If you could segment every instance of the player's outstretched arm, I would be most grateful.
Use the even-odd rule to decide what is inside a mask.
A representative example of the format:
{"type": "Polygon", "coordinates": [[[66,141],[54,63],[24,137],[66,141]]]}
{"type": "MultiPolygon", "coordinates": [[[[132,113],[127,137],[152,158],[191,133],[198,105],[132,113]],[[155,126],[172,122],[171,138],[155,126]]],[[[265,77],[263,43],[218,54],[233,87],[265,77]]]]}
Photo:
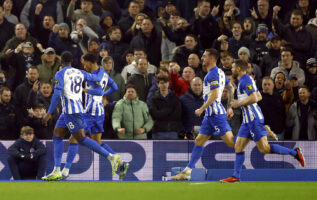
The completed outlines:
{"type": "Polygon", "coordinates": [[[98,73],[96,74],[91,74],[83,70],[81,70],[81,71],[84,76],[84,78],[86,81],[99,82],[101,81],[103,77],[105,72],[103,68],[100,68],[98,73]]]}
{"type": "Polygon", "coordinates": [[[103,95],[105,96],[109,96],[118,90],[118,87],[116,83],[109,77],[108,82],[109,89],[107,89],[106,93],[105,91],[103,95]]]}

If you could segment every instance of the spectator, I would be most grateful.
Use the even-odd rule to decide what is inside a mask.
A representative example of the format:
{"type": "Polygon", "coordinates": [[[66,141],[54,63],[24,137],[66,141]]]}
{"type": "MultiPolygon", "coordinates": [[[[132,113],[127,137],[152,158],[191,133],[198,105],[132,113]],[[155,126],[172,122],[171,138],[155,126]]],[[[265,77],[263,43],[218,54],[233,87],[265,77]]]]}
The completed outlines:
{"type": "Polygon", "coordinates": [[[256,24],[252,18],[248,17],[244,19],[243,24],[243,28],[244,30],[243,35],[244,39],[250,42],[250,43],[254,40],[256,33],[256,28],[257,30],[256,24]]]}
{"type": "Polygon", "coordinates": [[[77,68],[81,68],[80,60],[82,53],[82,52],[79,46],[71,40],[69,33],[70,33],[70,29],[68,25],[66,23],[63,23],[59,24],[55,24],[49,38],[48,45],[49,46],[55,49],[56,53],[56,54],[61,55],[61,53],[65,51],[69,51],[71,52],[73,56],[73,60],[72,65],[77,68]]]}
{"type": "Polygon", "coordinates": [[[105,70],[110,76],[113,81],[117,84],[118,88],[119,89],[110,96],[113,101],[118,101],[122,98],[123,98],[125,91],[125,82],[120,73],[117,73],[114,69],[114,62],[112,58],[113,57],[107,56],[102,60],[102,66],[105,70]]]}
{"type": "Polygon", "coordinates": [[[281,50],[281,60],[282,61],[278,62],[278,66],[272,69],[271,74],[271,78],[275,78],[276,74],[279,72],[283,72],[285,75],[287,77],[291,75],[295,75],[297,78],[300,86],[302,86],[304,84],[305,80],[305,76],[304,71],[300,68],[300,64],[297,61],[293,60],[293,55],[291,49],[287,48],[285,48],[281,50]]]}
{"type": "Polygon", "coordinates": [[[286,122],[287,127],[291,129],[290,135],[286,135],[287,139],[298,140],[316,140],[317,136],[316,134],[317,132],[317,128],[316,130],[317,124],[316,118],[317,116],[317,111],[316,102],[310,100],[310,93],[309,89],[305,86],[300,88],[298,92],[299,96],[299,101],[294,102],[291,106],[287,117],[286,122]]]}
{"type": "Polygon", "coordinates": [[[153,11],[150,7],[147,6],[147,4],[146,0],[136,0],[140,6],[140,13],[144,13],[152,19],[156,18],[155,17],[155,15],[153,11]]]}
{"type": "Polygon", "coordinates": [[[100,17],[100,24],[99,22],[100,27],[97,31],[99,38],[104,40],[107,39],[108,33],[109,28],[115,24],[115,20],[113,14],[111,12],[107,11],[104,11],[100,17]]]}
{"type": "Polygon", "coordinates": [[[189,139],[194,139],[197,134],[198,134],[197,129],[201,125],[203,118],[204,114],[199,117],[195,115],[195,110],[200,108],[203,105],[204,101],[203,96],[202,98],[203,84],[202,79],[198,77],[194,77],[190,83],[191,87],[188,90],[184,95],[180,97],[180,100],[182,104],[182,122],[184,129],[186,138],[189,139]]]}
{"type": "Polygon", "coordinates": [[[124,40],[128,42],[130,42],[134,36],[138,35],[139,31],[141,31],[141,26],[143,19],[148,18],[149,18],[146,14],[142,13],[139,13],[135,16],[134,21],[134,22],[130,28],[126,31],[124,40]]]}
{"type": "Polygon", "coordinates": [[[228,36],[227,36],[223,34],[223,35],[220,36],[216,39],[218,40],[215,40],[213,44],[213,49],[214,47],[217,51],[221,52],[228,51],[229,49],[228,36]]]}
{"type": "Polygon", "coordinates": [[[220,63],[219,68],[220,68],[225,72],[231,71],[229,72],[231,72],[232,65],[234,61],[233,55],[228,51],[225,51],[220,53],[220,59],[221,65],[220,63]]]}
{"type": "MultiPolygon", "coordinates": [[[[296,5],[296,9],[300,10],[302,12],[303,16],[303,25],[306,25],[311,18],[314,17],[315,10],[313,10],[313,4],[312,6],[313,1],[310,2],[310,0],[298,0],[297,4],[296,5]]],[[[289,11],[286,15],[284,19],[284,24],[287,24],[290,20],[292,12],[293,11],[289,11]]]]}
{"type": "Polygon", "coordinates": [[[305,84],[311,92],[315,88],[317,88],[317,63],[316,58],[311,58],[307,60],[306,64],[306,68],[307,70],[305,75],[306,81],[305,79],[305,84]]]}
{"type": "Polygon", "coordinates": [[[277,13],[278,13],[280,8],[276,6],[273,15],[273,23],[277,33],[280,37],[290,43],[291,46],[294,52],[294,60],[296,60],[303,66],[304,66],[312,48],[312,38],[311,34],[307,31],[303,25],[303,15],[301,11],[299,10],[294,10],[292,11],[290,20],[289,24],[285,25],[284,25],[279,21],[277,17],[277,13]]]}
{"type": "Polygon", "coordinates": [[[148,64],[148,60],[145,58],[141,58],[136,60],[136,67],[132,73],[132,75],[128,78],[127,83],[135,86],[139,99],[145,102],[150,88],[152,83],[153,75],[147,73],[148,64]]]}
{"type": "Polygon", "coordinates": [[[42,63],[38,65],[37,66],[37,67],[39,71],[39,81],[42,82],[52,82],[53,79],[56,73],[59,69],[60,63],[61,65],[61,60],[59,56],[57,56],[55,51],[53,48],[49,47],[45,49],[42,56],[42,63]]]}
{"type": "Polygon", "coordinates": [[[57,0],[42,0],[44,1],[38,0],[28,0],[28,1],[24,6],[22,12],[21,10],[20,18],[21,22],[28,28],[30,27],[31,22],[35,21],[34,20],[35,15],[39,15],[40,19],[40,21],[43,21],[44,16],[48,14],[52,15],[57,23],[62,23],[64,20],[63,13],[61,5],[61,2],[57,0]]]}
{"type": "Polygon", "coordinates": [[[8,21],[9,22],[13,24],[15,24],[19,23],[19,21],[16,15],[15,15],[11,13],[13,6],[13,0],[4,0],[3,3],[3,7],[5,14],[4,12],[5,17],[8,21]]]}
{"type": "Polygon", "coordinates": [[[273,68],[278,65],[278,62],[280,58],[280,53],[281,41],[280,37],[276,36],[274,36],[270,41],[269,43],[268,54],[264,55],[260,63],[260,68],[263,76],[268,76],[270,75],[273,68]]]}
{"type": "Polygon", "coordinates": [[[170,70],[170,83],[171,87],[177,96],[179,97],[186,93],[190,87],[190,83],[195,76],[195,72],[193,68],[189,67],[185,67],[182,73],[182,77],[179,77],[178,75],[180,71],[180,67],[177,63],[171,65],[172,67],[170,70]]]}
{"type": "Polygon", "coordinates": [[[194,53],[200,56],[202,55],[202,51],[199,47],[196,36],[192,34],[190,34],[185,37],[184,46],[181,46],[176,50],[172,60],[180,65],[181,69],[181,71],[186,67],[188,63],[187,64],[188,56],[192,53],[194,53]]]}
{"type": "Polygon", "coordinates": [[[99,16],[97,16],[92,12],[93,6],[93,0],[81,0],[80,7],[80,9],[76,9],[75,11],[75,4],[76,0],[71,0],[67,9],[67,15],[66,15],[69,20],[71,20],[72,24],[72,30],[76,30],[76,22],[81,18],[82,18],[87,22],[87,26],[94,30],[95,32],[100,28],[99,24],[100,20],[99,16]]]}
{"type": "Polygon", "coordinates": [[[35,15],[34,20],[31,24],[29,28],[30,32],[30,34],[39,40],[39,43],[41,43],[45,49],[46,48],[48,47],[49,36],[55,24],[55,20],[54,20],[53,16],[49,15],[45,15],[42,21],[39,15],[35,15]]]}
{"type": "Polygon", "coordinates": [[[34,129],[28,126],[24,126],[21,130],[21,138],[17,140],[14,144],[9,147],[8,152],[8,162],[10,170],[14,180],[33,179],[40,179],[44,176],[45,172],[46,164],[46,155],[47,151],[44,145],[35,137],[34,133],[34,129]]]}
{"type": "MultiPolygon", "coordinates": [[[[147,58],[147,54],[145,49],[141,48],[135,48],[133,51],[134,61],[130,64],[124,67],[121,73],[121,75],[125,81],[126,83],[127,81],[127,79],[132,75],[135,70],[134,70],[136,67],[136,60],[140,59],[141,58],[147,58]]],[[[148,64],[147,72],[148,74],[152,74],[154,75],[156,73],[157,69],[155,66],[149,63],[148,64]]]]}
{"type": "Polygon", "coordinates": [[[73,41],[79,45],[81,50],[84,54],[87,53],[88,45],[89,41],[94,40],[98,40],[99,38],[96,32],[91,29],[87,24],[86,20],[82,18],[81,18],[77,20],[75,30],[71,32],[70,36],[73,41]]]}
{"type": "Polygon", "coordinates": [[[114,15],[114,18],[117,22],[120,19],[121,13],[120,7],[118,1],[116,0],[100,0],[100,2],[102,10],[110,12],[114,15]]]}
{"type": "Polygon", "coordinates": [[[202,45],[203,49],[211,48],[213,42],[219,35],[220,31],[218,25],[216,21],[211,13],[210,5],[210,1],[206,0],[202,0],[198,2],[197,9],[197,14],[195,18],[195,20],[193,24],[193,31],[195,35],[199,38],[202,45]]]}
{"type": "Polygon", "coordinates": [[[228,39],[229,45],[229,50],[234,56],[234,58],[238,58],[238,51],[242,46],[247,47],[249,46],[249,43],[243,39],[242,34],[243,30],[241,22],[235,21],[232,26],[232,32],[233,36],[232,37],[228,39]]]}
{"type": "Polygon", "coordinates": [[[112,114],[116,103],[115,101],[111,101],[111,97],[103,96],[102,101],[104,108],[105,114],[105,118],[103,128],[104,128],[104,132],[102,135],[102,139],[118,139],[118,135],[117,134],[114,130],[112,126],[112,114]]]}
{"type": "Polygon", "coordinates": [[[155,28],[151,19],[144,19],[142,22],[141,26],[141,30],[138,34],[138,35],[133,38],[130,44],[130,48],[132,49],[137,48],[145,48],[148,56],[148,59],[153,65],[158,66],[161,59],[161,51],[160,51],[162,36],[161,32],[155,28]]]}
{"type": "MultiPolygon", "coordinates": [[[[43,105],[46,110],[48,110],[49,107],[51,102],[51,98],[53,91],[53,87],[51,83],[47,82],[39,82],[38,80],[34,82],[34,83],[31,90],[29,92],[27,96],[27,107],[30,108],[34,108],[39,105],[43,105]]],[[[58,118],[59,112],[55,112],[55,110],[53,114],[53,119],[58,118]]]]}
{"type": "Polygon", "coordinates": [[[241,47],[238,52],[239,59],[243,60],[250,64],[252,69],[253,69],[254,74],[258,83],[262,82],[261,81],[262,75],[260,67],[256,64],[255,63],[251,63],[250,57],[251,57],[249,49],[245,47],[241,47]]]}
{"type": "Polygon", "coordinates": [[[21,128],[24,123],[28,114],[27,113],[27,103],[27,99],[29,92],[32,88],[34,83],[38,80],[39,74],[37,67],[30,67],[27,72],[27,80],[23,83],[18,86],[14,92],[13,104],[14,104],[16,108],[17,120],[17,127],[20,128],[21,128]]]}
{"type": "Polygon", "coordinates": [[[100,43],[99,40],[97,38],[93,38],[90,40],[88,40],[88,44],[87,53],[91,53],[97,56],[98,58],[99,48],[100,43]]]}
{"type": "Polygon", "coordinates": [[[270,10],[270,7],[269,0],[258,0],[257,3],[257,7],[256,9],[252,8],[252,10],[251,14],[257,25],[258,24],[266,24],[267,28],[268,26],[268,31],[269,33],[272,29],[272,14],[270,10]]]}
{"type": "Polygon", "coordinates": [[[280,95],[276,92],[274,92],[274,83],[273,79],[267,76],[262,79],[262,89],[261,93],[262,97],[262,101],[259,101],[259,105],[261,109],[264,116],[265,121],[263,122],[267,125],[269,125],[272,131],[277,134],[279,140],[283,140],[285,132],[285,117],[286,119],[285,110],[285,106],[283,102],[282,96],[280,95]]]}
{"type": "Polygon", "coordinates": [[[0,88],[4,86],[7,86],[7,80],[6,75],[4,71],[0,69],[0,88]]]}
{"type": "Polygon", "coordinates": [[[129,3],[128,13],[130,13],[125,17],[121,17],[118,23],[118,25],[120,28],[123,34],[123,38],[125,42],[129,43],[131,38],[127,38],[125,37],[126,33],[128,30],[133,24],[135,20],[135,18],[140,11],[140,6],[137,1],[133,0],[129,3]]]}
{"type": "Polygon", "coordinates": [[[9,140],[16,139],[19,137],[18,136],[16,128],[16,111],[15,107],[11,102],[11,94],[12,96],[10,89],[4,86],[0,87],[0,136],[0,140],[9,140]]]}
{"type": "Polygon", "coordinates": [[[178,139],[180,135],[178,135],[181,130],[182,109],[180,100],[173,92],[169,90],[169,80],[168,76],[158,76],[157,83],[159,90],[155,91],[149,102],[149,109],[152,117],[154,121],[154,126],[152,132],[152,139],[178,139]]]}
{"type": "Polygon", "coordinates": [[[250,45],[251,59],[255,64],[259,65],[265,55],[268,53],[268,49],[266,45],[268,41],[268,29],[266,25],[264,24],[259,24],[256,31],[256,38],[250,45]]]}
{"type": "Polygon", "coordinates": [[[112,114],[112,124],[113,128],[118,135],[118,139],[147,139],[147,133],[152,129],[153,125],[153,121],[150,114],[147,106],[144,102],[139,100],[137,96],[136,88],[131,85],[126,85],[126,92],[124,97],[116,103],[114,110],[112,114]]]}
{"type": "MultiPolygon", "coordinates": [[[[2,51],[5,46],[6,42],[13,36],[14,32],[14,24],[10,23],[4,16],[4,10],[2,6],[0,6],[0,51],[2,51]]],[[[1,56],[1,52],[0,54],[1,56]]]]}
{"type": "Polygon", "coordinates": [[[188,56],[188,66],[194,69],[195,73],[196,78],[197,77],[200,77],[202,80],[206,74],[203,70],[201,65],[200,63],[200,59],[198,55],[194,53],[193,53],[188,56]]]}
{"type": "Polygon", "coordinates": [[[315,17],[310,19],[305,27],[306,30],[311,33],[312,37],[312,44],[313,42],[312,46],[313,54],[315,57],[317,54],[317,10],[316,8],[315,17]]]}

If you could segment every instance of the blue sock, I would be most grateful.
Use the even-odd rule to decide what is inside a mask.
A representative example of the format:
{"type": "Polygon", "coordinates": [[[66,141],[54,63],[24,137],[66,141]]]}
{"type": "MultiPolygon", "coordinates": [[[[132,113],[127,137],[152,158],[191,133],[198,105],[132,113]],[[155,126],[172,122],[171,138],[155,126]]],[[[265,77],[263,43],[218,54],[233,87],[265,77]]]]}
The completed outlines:
{"type": "Polygon", "coordinates": [[[237,178],[240,178],[241,173],[243,165],[245,158],[245,152],[239,152],[241,153],[236,153],[236,159],[234,165],[234,171],[233,176],[237,178]]]}
{"type": "Polygon", "coordinates": [[[78,146],[80,146],[76,143],[70,143],[69,146],[66,160],[65,167],[66,168],[70,169],[71,166],[78,151],[78,146]]]}
{"type": "Polygon", "coordinates": [[[64,153],[64,148],[63,139],[59,137],[55,136],[53,136],[54,150],[54,165],[55,167],[59,167],[61,166],[61,162],[63,151],[64,153]]]}
{"type": "Polygon", "coordinates": [[[106,158],[109,154],[109,152],[107,151],[100,145],[95,141],[89,138],[84,137],[83,139],[79,141],[79,144],[85,146],[90,149],[96,152],[106,158]]]}
{"type": "Polygon", "coordinates": [[[277,144],[270,144],[271,152],[271,153],[278,154],[287,155],[291,155],[295,157],[297,154],[297,152],[295,150],[287,148],[277,144]]]}
{"type": "Polygon", "coordinates": [[[203,154],[204,146],[199,146],[195,145],[193,149],[191,157],[189,162],[187,166],[187,167],[192,168],[196,167],[195,166],[195,165],[202,155],[203,154]]]}
{"type": "Polygon", "coordinates": [[[104,143],[104,144],[101,145],[102,147],[110,153],[112,154],[116,154],[117,153],[113,151],[110,146],[104,143]]]}

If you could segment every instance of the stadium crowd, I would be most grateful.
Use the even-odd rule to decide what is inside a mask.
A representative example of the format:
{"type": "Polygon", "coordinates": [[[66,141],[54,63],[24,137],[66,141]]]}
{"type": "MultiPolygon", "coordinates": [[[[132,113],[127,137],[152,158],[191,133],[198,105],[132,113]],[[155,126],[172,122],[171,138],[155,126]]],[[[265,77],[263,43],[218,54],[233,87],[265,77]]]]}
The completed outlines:
{"type": "MultiPolygon", "coordinates": [[[[261,91],[263,98],[259,104],[266,122],[281,140],[317,140],[317,0],[176,0],[172,1],[162,0],[0,0],[0,140],[12,140],[18,138],[21,127],[26,126],[32,127],[37,138],[51,140],[55,123],[61,113],[60,105],[53,113],[53,118],[47,126],[42,125],[41,120],[48,110],[54,86],[54,76],[60,67],[62,51],[70,51],[73,56],[73,67],[82,68],[82,56],[88,52],[98,55],[98,62],[116,83],[119,89],[112,95],[103,97],[103,103],[105,108],[104,139],[193,139],[198,132],[203,117],[197,117],[194,112],[203,104],[203,79],[207,72],[200,60],[205,49],[214,48],[218,50],[220,57],[216,66],[222,69],[235,87],[237,81],[232,76],[231,68],[234,60],[239,58],[249,63],[249,74],[253,77],[261,91]]],[[[242,121],[241,109],[234,109],[234,115],[229,121],[235,135],[242,121]]],[[[222,95],[223,104],[227,103],[228,93],[225,89],[222,95]]]]}

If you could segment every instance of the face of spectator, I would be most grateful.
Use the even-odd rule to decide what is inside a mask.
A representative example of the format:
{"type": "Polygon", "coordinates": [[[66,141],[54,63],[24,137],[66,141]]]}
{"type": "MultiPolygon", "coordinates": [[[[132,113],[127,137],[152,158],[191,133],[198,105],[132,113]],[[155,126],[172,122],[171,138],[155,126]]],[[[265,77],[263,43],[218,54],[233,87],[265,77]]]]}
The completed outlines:
{"type": "Polygon", "coordinates": [[[134,51],[134,59],[136,60],[142,58],[146,58],[146,54],[142,51],[134,51]]]}
{"type": "Polygon", "coordinates": [[[132,63],[134,59],[134,55],[132,53],[128,53],[126,56],[126,61],[129,65],[130,64],[132,63]]]}
{"type": "Polygon", "coordinates": [[[158,18],[162,17],[164,12],[165,12],[165,8],[162,6],[158,6],[157,9],[157,18],[158,18]]]}
{"type": "Polygon", "coordinates": [[[37,69],[35,69],[29,68],[27,75],[27,78],[29,82],[33,84],[37,79],[38,81],[39,75],[39,73],[37,69]]]}
{"type": "Polygon", "coordinates": [[[192,50],[196,47],[197,43],[195,39],[194,38],[190,36],[186,36],[185,38],[185,42],[184,43],[186,48],[190,50],[192,50]]]}
{"type": "Polygon", "coordinates": [[[0,23],[2,23],[4,15],[4,12],[3,7],[0,6],[0,23]]]}
{"type": "Polygon", "coordinates": [[[243,60],[248,62],[249,58],[248,54],[244,52],[242,52],[238,55],[239,57],[239,59],[243,60]]]}
{"type": "Polygon", "coordinates": [[[169,14],[171,14],[172,11],[176,10],[176,6],[172,4],[168,4],[167,6],[166,4],[165,11],[169,14]]]}
{"type": "Polygon", "coordinates": [[[135,100],[137,96],[136,90],[133,88],[129,88],[126,90],[125,97],[129,100],[135,100]]]}
{"type": "Polygon", "coordinates": [[[177,23],[180,17],[175,15],[170,15],[170,16],[169,20],[171,24],[175,27],[177,26],[177,23]]]}
{"type": "Polygon", "coordinates": [[[112,17],[108,16],[106,16],[103,21],[103,24],[109,27],[111,27],[113,25],[113,21],[112,17]]]}
{"type": "Polygon", "coordinates": [[[258,40],[261,41],[266,41],[267,39],[267,34],[265,33],[259,32],[257,35],[258,40]]]}
{"type": "Polygon", "coordinates": [[[44,54],[44,58],[46,62],[50,63],[54,63],[56,58],[56,54],[52,52],[48,52],[47,54],[44,54]]]}
{"type": "Polygon", "coordinates": [[[292,52],[287,51],[283,51],[281,54],[281,61],[283,66],[290,66],[292,65],[293,57],[291,53],[292,52]]]}
{"type": "Polygon", "coordinates": [[[139,4],[132,2],[131,2],[128,9],[129,15],[132,17],[136,16],[140,11],[140,7],[139,4]]]}
{"type": "Polygon", "coordinates": [[[23,47],[22,50],[23,54],[28,55],[26,56],[31,56],[34,52],[34,48],[32,44],[30,42],[28,43],[32,46],[30,47],[23,47]]]}
{"type": "Polygon", "coordinates": [[[4,73],[0,72],[0,79],[2,80],[2,84],[4,84],[6,82],[6,78],[4,73]]]}
{"type": "Polygon", "coordinates": [[[67,28],[62,26],[62,27],[59,28],[58,34],[60,38],[68,38],[69,34],[69,32],[67,28]]]}
{"type": "Polygon", "coordinates": [[[92,2],[88,1],[81,1],[81,5],[80,5],[83,12],[86,13],[90,13],[92,10],[93,6],[92,2]]]}
{"type": "Polygon", "coordinates": [[[220,46],[220,50],[225,51],[227,51],[229,48],[229,43],[226,41],[221,41],[220,46]]]}
{"type": "Polygon", "coordinates": [[[145,17],[142,15],[138,15],[136,18],[136,24],[140,26],[141,26],[142,22],[143,21],[145,17]]]}
{"type": "Polygon", "coordinates": [[[159,90],[160,88],[160,92],[163,93],[168,92],[169,84],[168,80],[167,82],[163,81],[160,81],[157,83],[159,90]]]}
{"type": "Polygon", "coordinates": [[[140,73],[145,74],[147,71],[148,67],[148,63],[147,59],[143,58],[141,58],[138,60],[137,69],[138,69],[140,73]]]}
{"type": "Polygon", "coordinates": [[[78,31],[82,31],[82,30],[85,24],[86,26],[87,24],[86,20],[81,18],[81,19],[78,20],[76,24],[76,30],[78,31]]]}
{"type": "Polygon", "coordinates": [[[6,0],[3,2],[3,6],[4,10],[7,10],[11,11],[12,10],[13,4],[12,0],[6,0]]]}
{"type": "Polygon", "coordinates": [[[210,12],[210,2],[202,2],[198,8],[199,14],[199,15],[204,17],[208,15],[210,12]]]}
{"type": "Polygon", "coordinates": [[[51,16],[45,16],[43,20],[43,27],[46,29],[52,29],[52,28],[55,24],[54,18],[51,16]]]}
{"type": "Polygon", "coordinates": [[[197,54],[190,54],[188,58],[188,66],[195,68],[196,68],[198,67],[200,62],[199,58],[197,54]]]}
{"type": "Polygon", "coordinates": [[[109,33],[110,40],[115,42],[119,42],[121,39],[121,30],[120,29],[116,29],[112,31],[110,35],[109,33]]]}
{"type": "Polygon", "coordinates": [[[224,10],[225,12],[229,11],[230,8],[233,9],[235,8],[235,5],[233,1],[231,0],[226,0],[224,4],[224,10]]]}
{"type": "MultiPolygon", "coordinates": [[[[309,69],[308,67],[308,72],[311,74],[316,74],[317,72],[317,67],[310,67],[309,69]]],[[[0,76],[1,78],[1,73],[0,76]]]]}
{"type": "Polygon", "coordinates": [[[260,14],[267,14],[269,9],[269,5],[268,1],[264,0],[259,0],[257,3],[258,10],[260,14]]]}
{"type": "Polygon", "coordinates": [[[98,53],[99,44],[95,41],[91,41],[88,47],[88,52],[93,53],[97,55],[98,53]]]}
{"type": "Polygon", "coordinates": [[[236,64],[234,63],[233,62],[231,70],[232,72],[232,76],[233,78],[237,78],[239,74],[238,68],[236,64]]]}
{"type": "Polygon", "coordinates": [[[300,8],[307,8],[309,5],[309,0],[298,0],[298,4],[300,8]]]}
{"type": "Polygon", "coordinates": [[[305,88],[300,88],[298,92],[299,96],[299,101],[300,99],[301,103],[307,103],[307,100],[308,102],[310,96],[310,92],[305,88]]]}
{"type": "Polygon", "coordinates": [[[263,79],[262,82],[263,93],[272,95],[273,94],[274,84],[272,80],[270,79],[263,79]]]}
{"type": "Polygon", "coordinates": [[[24,40],[26,37],[27,31],[24,25],[22,24],[17,24],[15,27],[15,36],[20,39],[24,40]]]}
{"type": "Polygon", "coordinates": [[[195,74],[194,70],[190,67],[185,67],[182,74],[182,78],[186,81],[190,82],[195,76],[195,74]]]}
{"type": "Polygon", "coordinates": [[[150,34],[152,31],[154,27],[152,22],[150,22],[152,21],[148,19],[144,19],[142,22],[141,27],[143,33],[146,34],[150,34]]]}
{"type": "Polygon", "coordinates": [[[243,30],[242,29],[241,25],[237,23],[236,22],[233,26],[232,31],[233,35],[236,36],[241,36],[243,30]]]}
{"type": "Polygon", "coordinates": [[[46,109],[42,108],[37,108],[33,109],[33,111],[34,117],[39,119],[43,118],[46,113],[46,109]]]}
{"type": "Polygon", "coordinates": [[[303,18],[299,15],[296,15],[292,14],[290,20],[290,25],[296,29],[300,27],[301,26],[303,22],[303,18]]]}
{"type": "Polygon", "coordinates": [[[145,0],[137,0],[137,1],[140,6],[141,11],[144,7],[145,5],[145,0]]]}
{"type": "Polygon", "coordinates": [[[193,78],[193,79],[190,84],[191,86],[191,88],[194,94],[197,94],[195,95],[200,96],[202,93],[203,88],[203,84],[201,79],[197,77],[193,78]]]}
{"type": "Polygon", "coordinates": [[[250,20],[248,19],[246,20],[245,20],[243,24],[245,32],[246,31],[250,31],[252,27],[252,24],[250,20]]]}
{"type": "Polygon", "coordinates": [[[281,45],[281,41],[279,40],[275,40],[271,41],[271,48],[275,50],[279,50],[281,45]]]}
{"type": "Polygon", "coordinates": [[[108,51],[105,49],[100,49],[99,54],[100,57],[103,58],[109,55],[108,51]]]}
{"type": "Polygon", "coordinates": [[[50,97],[52,93],[53,89],[51,85],[47,83],[43,83],[45,84],[42,84],[40,90],[41,94],[45,97],[50,97]]]}
{"type": "Polygon", "coordinates": [[[232,64],[234,60],[231,56],[224,56],[226,57],[221,57],[221,59],[220,60],[222,65],[227,68],[231,68],[232,66],[232,64]]]}
{"type": "Polygon", "coordinates": [[[30,134],[22,133],[21,136],[21,138],[28,142],[32,142],[34,138],[34,134],[30,134]]]}
{"type": "Polygon", "coordinates": [[[228,99],[228,90],[225,88],[224,88],[221,99],[225,99],[224,100],[228,99]]]}
{"type": "Polygon", "coordinates": [[[1,95],[1,103],[5,105],[9,103],[11,100],[11,91],[9,90],[4,90],[1,95]]]}
{"type": "Polygon", "coordinates": [[[113,67],[113,63],[112,59],[108,59],[106,62],[105,61],[103,66],[104,68],[107,72],[111,72],[113,67]]]}
{"type": "Polygon", "coordinates": [[[185,19],[179,19],[177,22],[176,29],[183,29],[184,30],[187,26],[188,23],[187,22],[185,19]]]}
{"type": "Polygon", "coordinates": [[[278,73],[275,78],[275,88],[278,89],[278,90],[283,88],[285,80],[285,75],[282,73],[278,73]]]}

